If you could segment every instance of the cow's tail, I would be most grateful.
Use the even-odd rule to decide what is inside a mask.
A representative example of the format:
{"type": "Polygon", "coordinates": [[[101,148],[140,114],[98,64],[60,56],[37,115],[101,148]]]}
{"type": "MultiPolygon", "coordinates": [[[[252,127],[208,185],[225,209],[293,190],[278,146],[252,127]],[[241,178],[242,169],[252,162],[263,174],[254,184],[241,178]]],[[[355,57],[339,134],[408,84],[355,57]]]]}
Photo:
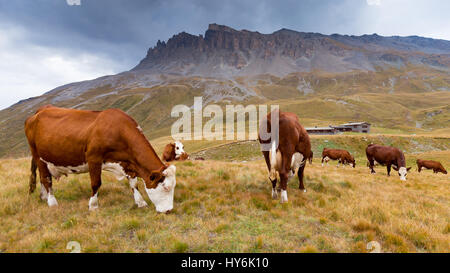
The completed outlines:
{"type": "Polygon", "coordinates": [[[270,165],[269,177],[272,181],[276,180],[276,161],[277,148],[276,141],[274,140],[272,140],[271,144],[271,148],[269,153],[270,165]]]}
{"type": "Polygon", "coordinates": [[[34,158],[32,158],[31,163],[31,174],[29,180],[29,194],[32,194],[34,191],[36,187],[36,174],[37,164],[34,158]]]}

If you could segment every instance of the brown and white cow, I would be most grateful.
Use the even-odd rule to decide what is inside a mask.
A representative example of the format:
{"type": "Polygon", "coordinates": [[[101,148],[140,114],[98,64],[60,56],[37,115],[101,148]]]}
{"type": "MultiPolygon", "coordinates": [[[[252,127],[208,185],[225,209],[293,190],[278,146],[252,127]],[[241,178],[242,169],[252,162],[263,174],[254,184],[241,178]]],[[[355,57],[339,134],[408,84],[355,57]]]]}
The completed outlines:
{"type": "Polygon", "coordinates": [[[417,159],[416,164],[417,162],[418,172],[420,173],[422,168],[431,169],[432,169],[434,173],[436,173],[440,172],[444,174],[447,174],[447,172],[441,163],[436,161],[429,160],[425,160],[417,159]]]}
{"type": "Polygon", "coordinates": [[[278,141],[272,138],[264,140],[261,136],[263,134],[261,126],[258,137],[261,147],[265,144],[271,145],[269,150],[262,149],[263,154],[269,171],[269,179],[272,183],[272,198],[276,199],[278,197],[276,187],[277,181],[277,177],[276,173],[278,172],[280,178],[281,198],[281,203],[288,202],[287,191],[287,182],[295,173],[298,168],[297,174],[299,181],[299,189],[306,191],[303,181],[304,171],[307,158],[311,162],[313,155],[311,149],[311,145],[309,137],[306,131],[300,123],[298,117],[293,113],[276,110],[272,112],[261,122],[266,124],[267,130],[270,133],[273,127],[271,119],[271,115],[275,114],[279,114],[279,136],[278,141]]]}
{"type": "Polygon", "coordinates": [[[181,142],[177,141],[173,142],[175,143],[170,143],[166,145],[163,152],[162,157],[164,161],[168,162],[176,160],[181,160],[179,161],[185,160],[189,158],[188,154],[184,151],[184,146],[181,142]]]}
{"type": "Polygon", "coordinates": [[[98,191],[101,185],[101,170],[112,172],[119,180],[127,178],[133,191],[135,202],[139,207],[148,206],[137,189],[137,177],[141,177],[144,181],[146,192],[158,212],[169,212],[173,207],[174,190],[176,183],[175,166],[163,164],[135,121],[121,110],[115,109],[110,109],[102,111],[91,111],[60,108],[49,105],[40,108],[36,113],[28,118],[25,123],[25,131],[32,155],[30,183],[30,193],[34,192],[36,185],[36,169],[39,169],[41,185],[41,199],[46,200],[49,206],[56,206],[57,202],[52,190],[52,177],[59,179],[62,175],[84,173],[89,172],[91,181],[92,195],[89,201],[89,210],[98,209],[98,191]]]}
{"type": "Polygon", "coordinates": [[[352,164],[353,168],[356,166],[354,158],[347,150],[338,149],[324,148],[322,152],[322,166],[324,166],[324,161],[328,166],[328,161],[331,160],[338,160],[338,165],[336,166],[339,166],[339,164],[343,164],[344,167],[346,163],[347,164],[352,164]]]}
{"type": "Polygon", "coordinates": [[[391,166],[397,171],[402,181],[406,181],[407,172],[412,168],[410,167],[406,168],[406,163],[404,155],[402,151],[397,148],[388,146],[384,146],[375,144],[369,144],[366,150],[366,155],[369,162],[369,168],[371,169],[371,173],[375,173],[374,168],[373,170],[375,160],[378,163],[383,166],[387,166],[387,175],[390,176],[391,166]]]}

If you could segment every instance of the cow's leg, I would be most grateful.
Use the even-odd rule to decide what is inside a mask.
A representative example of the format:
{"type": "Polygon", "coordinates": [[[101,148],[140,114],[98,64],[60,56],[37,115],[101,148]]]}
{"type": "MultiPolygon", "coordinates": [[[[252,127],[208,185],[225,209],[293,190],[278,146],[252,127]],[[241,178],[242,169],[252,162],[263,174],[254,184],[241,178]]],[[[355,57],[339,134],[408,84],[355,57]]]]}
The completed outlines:
{"type": "Polygon", "coordinates": [[[277,179],[273,180],[271,180],[272,186],[272,199],[277,199],[278,197],[277,188],[276,190],[277,179]]]}
{"type": "Polygon", "coordinates": [[[325,156],[324,158],[323,156],[321,162],[323,168],[324,165],[324,160],[325,156]]]}
{"type": "Polygon", "coordinates": [[[288,173],[289,172],[283,171],[280,174],[280,181],[281,195],[280,202],[283,203],[288,202],[287,191],[288,173]]]}
{"type": "Polygon", "coordinates": [[[303,165],[299,167],[298,171],[297,175],[298,173],[299,185],[299,189],[302,190],[304,191],[302,192],[306,192],[306,189],[305,189],[303,181],[304,177],[304,171],[306,164],[306,160],[303,164],[302,162],[303,165]]]}
{"type": "Polygon", "coordinates": [[[89,168],[89,172],[91,181],[92,195],[89,201],[89,210],[93,210],[98,209],[98,189],[100,188],[101,184],[101,178],[102,164],[100,163],[88,162],[89,168]]]}
{"type": "MultiPolygon", "coordinates": [[[[278,196],[276,188],[277,180],[276,178],[272,180],[269,174],[269,180],[271,181],[272,185],[272,198],[277,200],[278,196]]],[[[264,151],[261,153],[263,153],[267,167],[270,173],[271,168],[270,159],[270,155],[269,151],[264,151]]]]}
{"type": "Polygon", "coordinates": [[[291,159],[293,155],[293,152],[289,152],[287,151],[283,154],[282,152],[282,159],[281,166],[281,170],[279,171],[280,179],[281,196],[280,201],[282,203],[288,202],[287,191],[287,185],[289,178],[289,174],[291,171],[291,159]]]}
{"type": "Polygon", "coordinates": [[[52,178],[51,174],[48,169],[46,163],[45,163],[40,160],[37,163],[39,171],[40,177],[41,187],[40,198],[45,201],[46,200],[49,207],[50,205],[50,207],[59,205],[58,204],[56,199],[54,196],[52,188],[52,178]]]}
{"type": "Polygon", "coordinates": [[[148,205],[139,192],[137,188],[138,179],[136,177],[134,178],[129,178],[130,188],[131,186],[134,196],[135,202],[136,204],[139,208],[148,206],[148,205]]]}
{"type": "Polygon", "coordinates": [[[387,164],[387,175],[390,176],[391,166],[391,164],[387,164]]]}
{"type": "Polygon", "coordinates": [[[375,174],[376,172],[374,170],[374,159],[372,158],[368,158],[369,164],[369,169],[371,170],[371,174],[375,174]]]}
{"type": "Polygon", "coordinates": [[[420,174],[421,170],[421,167],[418,163],[418,171],[420,174]]]}

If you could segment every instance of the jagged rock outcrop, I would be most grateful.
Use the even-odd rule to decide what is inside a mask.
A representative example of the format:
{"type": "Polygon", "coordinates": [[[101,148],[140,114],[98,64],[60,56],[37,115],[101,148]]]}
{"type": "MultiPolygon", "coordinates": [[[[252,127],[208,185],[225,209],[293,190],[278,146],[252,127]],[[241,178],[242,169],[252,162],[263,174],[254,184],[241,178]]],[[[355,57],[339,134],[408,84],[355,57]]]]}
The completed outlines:
{"type": "Polygon", "coordinates": [[[147,55],[133,70],[146,70],[150,72],[159,73],[220,77],[241,76],[263,74],[284,75],[294,72],[303,72],[317,70],[332,72],[344,72],[354,70],[374,71],[376,67],[393,66],[402,66],[410,63],[416,65],[428,65],[448,69],[450,65],[450,42],[413,36],[407,37],[384,37],[376,34],[359,36],[353,36],[333,34],[328,36],[316,33],[306,33],[283,29],[270,34],[263,34],[246,30],[238,31],[229,27],[215,24],[210,24],[204,36],[196,36],[183,32],[173,36],[167,43],[159,41],[155,47],[148,50],[147,55]]]}

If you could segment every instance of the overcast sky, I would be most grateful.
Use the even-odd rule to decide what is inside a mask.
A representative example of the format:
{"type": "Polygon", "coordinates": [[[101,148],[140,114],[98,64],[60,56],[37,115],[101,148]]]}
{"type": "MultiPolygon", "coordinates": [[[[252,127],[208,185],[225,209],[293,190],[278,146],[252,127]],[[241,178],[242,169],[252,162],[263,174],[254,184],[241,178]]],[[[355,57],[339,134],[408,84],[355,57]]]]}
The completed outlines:
{"type": "Polygon", "coordinates": [[[0,0],[0,110],[22,99],[39,95],[56,87],[71,82],[91,79],[108,74],[113,74],[131,69],[145,56],[148,48],[153,47],[158,39],[165,40],[182,31],[197,35],[205,32],[209,23],[223,24],[238,29],[245,29],[268,33],[284,28],[307,32],[334,33],[359,35],[377,33],[384,36],[397,35],[404,36],[415,35],[450,40],[450,1],[424,0],[290,0],[283,1],[249,0],[228,1],[200,0],[154,0],[0,0]],[[67,5],[76,1],[81,1],[81,5],[67,5]]]}

